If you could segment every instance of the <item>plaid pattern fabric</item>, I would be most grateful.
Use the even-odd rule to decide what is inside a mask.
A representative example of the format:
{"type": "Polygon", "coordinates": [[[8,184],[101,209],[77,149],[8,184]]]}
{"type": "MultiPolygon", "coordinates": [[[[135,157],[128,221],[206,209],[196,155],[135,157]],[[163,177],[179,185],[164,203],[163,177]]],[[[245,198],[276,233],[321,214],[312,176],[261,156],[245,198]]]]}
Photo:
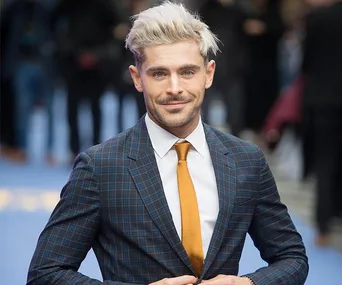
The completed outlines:
{"type": "MultiPolygon", "coordinates": [[[[189,259],[176,232],[164,193],[152,146],[149,138],[143,118],[133,128],[102,144],[93,147],[76,158],[73,170],[68,181],[62,190],[60,199],[39,239],[30,267],[28,277],[28,284],[93,284],[146,284],[165,278],[194,273],[189,259]],[[103,282],[89,278],[77,272],[90,247],[95,251],[103,277],[103,282]]],[[[247,232],[250,234],[262,257],[270,265],[248,275],[255,284],[304,284],[308,270],[308,263],[301,237],[297,232],[289,216],[286,208],[280,201],[275,182],[265,159],[257,147],[205,125],[205,132],[211,154],[217,180],[220,208],[217,221],[206,258],[201,278],[206,279],[212,278],[219,274],[237,274],[240,259],[247,232]]]]}

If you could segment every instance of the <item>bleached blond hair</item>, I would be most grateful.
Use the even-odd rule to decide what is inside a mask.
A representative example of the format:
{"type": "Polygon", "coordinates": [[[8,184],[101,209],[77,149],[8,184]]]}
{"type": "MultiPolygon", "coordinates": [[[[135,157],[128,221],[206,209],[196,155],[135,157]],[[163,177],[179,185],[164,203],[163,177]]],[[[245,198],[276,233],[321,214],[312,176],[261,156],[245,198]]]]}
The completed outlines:
{"type": "Polygon", "coordinates": [[[215,55],[219,50],[218,44],[219,40],[210,30],[208,26],[203,22],[201,20],[198,14],[193,14],[189,11],[181,4],[172,3],[171,1],[164,1],[162,4],[148,9],[132,17],[133,25],[129,33],[126,38],[125,46],[133,53],[138,66],[145,61],[144,48],[151,46],[169,44],[185,41],[194,41],[198,43],[201,55],[207,60],[210,53],[215,55]]]}

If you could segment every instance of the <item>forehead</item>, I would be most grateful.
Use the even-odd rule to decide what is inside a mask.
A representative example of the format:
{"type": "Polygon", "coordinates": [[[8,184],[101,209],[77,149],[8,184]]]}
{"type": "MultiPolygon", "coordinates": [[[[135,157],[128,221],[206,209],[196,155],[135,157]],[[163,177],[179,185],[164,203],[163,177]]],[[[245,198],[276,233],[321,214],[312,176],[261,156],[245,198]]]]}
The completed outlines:
{"type": "Polygon", "coordinates": [[[185,64],[195,64],[200,66],[204,66],[204,59],[200,52],[199,46],[196,42],[192,42],[181,42],[172,44],[151,46],[144,49],[145,59],[144,63],[142,64],[142,68],[146,70],[152,66],[163,66],[171,69],[176,68],[185,64]]]}

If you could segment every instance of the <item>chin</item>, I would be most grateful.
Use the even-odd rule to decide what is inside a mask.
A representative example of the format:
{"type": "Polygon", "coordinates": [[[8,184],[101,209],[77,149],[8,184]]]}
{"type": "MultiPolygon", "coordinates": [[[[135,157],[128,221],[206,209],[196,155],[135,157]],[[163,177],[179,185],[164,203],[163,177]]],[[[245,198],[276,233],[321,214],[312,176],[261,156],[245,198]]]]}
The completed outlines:
{"type": "Polygon", "coordinates": [[[186,126],[192,122],[196,119],[196,114],[183,109],[184,110],[172,110],[172,112],[164,110],[159,110],[156,112],[150,112],[150,116],[152,116],[158,125],[168,128],[177,128],[186,126]]]}
{"type": "Polygon", "coordinates": [[[171,128],[182,127],[188,125],[192,120],[193,122],[193,118],[190,118],[183,115],[184,116],[182,116],[175,114],[170,116],[164,117],[164,122],[166,126],[171,128]]]}

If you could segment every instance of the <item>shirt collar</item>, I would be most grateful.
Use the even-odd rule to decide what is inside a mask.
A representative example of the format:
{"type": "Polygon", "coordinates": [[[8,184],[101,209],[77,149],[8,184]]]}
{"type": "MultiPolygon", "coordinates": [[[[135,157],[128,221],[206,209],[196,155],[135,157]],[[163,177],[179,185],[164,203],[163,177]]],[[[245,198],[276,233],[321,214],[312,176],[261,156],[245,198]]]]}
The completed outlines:
{"type": "Polygon", "coordinates": [[[189,142],[194,147],[196,151],[200,153],[203,157],[205,153],[205,146],[206,142],[204,130],[202,122],[200,117],[199,123],[196,128],[189,136],[184,139],[180,139],[164,129],[151,120],[147,112],[145,117],[145,121],[146,125],[152,145],[159,157],[163,158],[170,149],[171,149],[176,142],[185,140],[189,142]]]}

